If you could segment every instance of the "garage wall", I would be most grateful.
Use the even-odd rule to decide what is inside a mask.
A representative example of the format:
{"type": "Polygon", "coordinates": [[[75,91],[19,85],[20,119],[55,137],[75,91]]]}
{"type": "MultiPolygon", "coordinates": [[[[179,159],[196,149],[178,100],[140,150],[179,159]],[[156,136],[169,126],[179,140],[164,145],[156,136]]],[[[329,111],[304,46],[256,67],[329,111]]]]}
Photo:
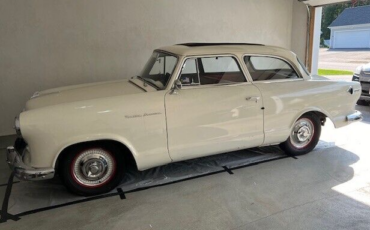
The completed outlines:
{"type": "Polygon", "coordinates": [[[22,109],[25,103],[34,92],[54,87],[91,82],[127,78],[139,72],[154,48],[175,43],[200,41],[205,42],[252,42],[269,44],[291,48],[304,58],[305,36],[307,15],[303,11],[304,5],[294,0],[220,0],[112,0],[65,0],[61,1],[51,0],[1,0],[0,6],[0,136],[13,133],[13,119],[22,109]]]}
{"type": "Polygon", "coordinates": [[[303,3],[297,1],[293,1],[292,23],[291,40],[291,50],[295,52],[302,61],[305,62],[307,45],[308,13],[308,11],[306,5],[302,4],[303,3]]]}

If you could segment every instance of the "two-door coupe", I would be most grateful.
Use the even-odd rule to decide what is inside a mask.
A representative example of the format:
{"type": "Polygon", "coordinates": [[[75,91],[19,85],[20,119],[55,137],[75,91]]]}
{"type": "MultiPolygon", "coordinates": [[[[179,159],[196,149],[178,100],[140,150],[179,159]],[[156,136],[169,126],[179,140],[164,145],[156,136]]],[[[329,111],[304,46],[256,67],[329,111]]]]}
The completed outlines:
{"type": "Polygon", "coordinates": [[[19,137],[14,146],[8,148],[8,162],[17,177],[24,180],[39,180],[52,178],[58,172],[69,191],[83,195],[94,195],[109,191],[118,185],[125,173],[127,162],[134,162],[139,171],[173,162],[215,154],[259,146],[280,144],[281,148],[289,154],[298,155],[310,152],[318,143],[322,126],[328,117],[337,128],[362,118],[361,113],[354,109],[361,92],[360,84],[356,82],[330,81],[322,77],[310,75],[294,53],[282,48],[256,44],[232,43],[189,43],[164,47],[154,51],[140,75],[125,80],[70,86],[36,92],[27,103],[23,112],[16,118],[15,127],[19,137]]]}

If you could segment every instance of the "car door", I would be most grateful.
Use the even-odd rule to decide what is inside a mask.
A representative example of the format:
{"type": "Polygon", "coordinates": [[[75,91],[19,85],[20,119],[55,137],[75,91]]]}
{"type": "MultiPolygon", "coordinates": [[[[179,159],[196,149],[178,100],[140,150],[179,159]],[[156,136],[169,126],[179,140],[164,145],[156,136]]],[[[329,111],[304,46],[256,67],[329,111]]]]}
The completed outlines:
{"type": "Polygon", "coordinates": [[[247,81],[236,58],[231,56],[211,56],[207,57],[188,58],[185,62],[180,74],[179,79],[182,84],[182,88],[171,92],[168,92],[165,97],[168,137],[168,148],[172,160],[177,161],[230,151],[261,145],[264,137],[263,130],[263,115],[261,95],[257,87],[247,81]]]}
{"type": "Polygon", "coordinates": [[[316,88],[321,87],[313,81],[305,81],[301,74],[292,62],[280,57],[268,55],[256,55],[252,54],[244,56],[244,61],[249,73],[253,80],[253,84],[262,92],[263,96],[265,110],[264,111],[264,129],[265,137],[264,144],[279,143],[284,142],[290,134],[291,130],[293,124],[300,114],[300,112],[311,106],[313,101],[324,101],[326,97],[316,88]]]}

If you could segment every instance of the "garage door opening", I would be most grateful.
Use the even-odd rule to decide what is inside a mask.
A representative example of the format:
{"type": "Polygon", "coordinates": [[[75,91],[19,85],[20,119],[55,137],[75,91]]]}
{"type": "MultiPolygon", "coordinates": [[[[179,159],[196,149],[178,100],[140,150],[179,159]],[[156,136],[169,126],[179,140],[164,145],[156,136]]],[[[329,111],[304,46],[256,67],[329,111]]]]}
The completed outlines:
{"type": "Polygon", "coordinates": [[[321,21],[320,33],[315,35],[320,37],[320,48],[316,47],[318,51],[317,69],[313,69],[317,73],[334,80],[351,80],[353,73],[358,66],[365,64],[370,60],[370,0],[366,0],[362,1],[350,1],[342,3],[333,4],[322,7],[321,21]]]}
{"type": "MultiPolygon", "coordinates": [[[[309,11],[309,27],[306,57],[306,64],[310,72],[313,74],[326,75],[318,70],[322,68],[321,63],[319,65],[319,57],[322,57],[322,51],[329,51],[357,49],[361,49],[366,51],[370,50],[370,0],[298,0],[307,4],[309,11]]],[[[353,64],[349,66],[344,66],[333,57],[331,61],[339,66],[339,70],[346,70],[347,72],[341,74],[348,74],[356,68],[358,64],[353,64]]],[[[367,57],[363,57],[365,60],[367,57]]]]}

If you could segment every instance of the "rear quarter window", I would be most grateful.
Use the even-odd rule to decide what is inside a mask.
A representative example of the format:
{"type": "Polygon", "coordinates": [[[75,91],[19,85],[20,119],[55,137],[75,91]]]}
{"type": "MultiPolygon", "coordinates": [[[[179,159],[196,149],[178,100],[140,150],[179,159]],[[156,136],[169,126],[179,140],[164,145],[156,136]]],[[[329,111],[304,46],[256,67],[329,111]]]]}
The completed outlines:
{"type": "Polygon", "coordinates": [[[253,81],[271,81],[291,79],[298,79],[302,77],[298,74],[295,70],[288,62],[279,58],[266,56],[245,56],[244,60],[249,72],[252,77],[253,81]]]}

